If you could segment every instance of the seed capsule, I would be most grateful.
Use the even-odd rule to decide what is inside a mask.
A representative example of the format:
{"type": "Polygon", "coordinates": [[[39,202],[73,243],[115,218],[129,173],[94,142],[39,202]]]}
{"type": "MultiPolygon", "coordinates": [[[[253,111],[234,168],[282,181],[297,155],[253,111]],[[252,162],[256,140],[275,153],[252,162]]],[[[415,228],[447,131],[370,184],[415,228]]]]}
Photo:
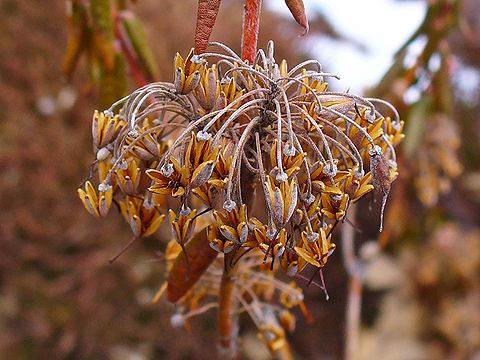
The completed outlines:
{"type": "Polygon", "coordinates": [[[197,136],[196,134],[197,140],[202,141],[206,141],[210,139],[211,138],[211,134],[205,131],[201,130],[202,131],[197,132],[197,136]]]}
{"type": "Polygon", "coordinates": [[[279,182],[284,182],[288,180],[288,175],[286,173],[282,171],[283,172],[278,172],[276,176],[276,180],[279,182]]]}
{"type": "Polygon", "coordinates": [[[96,157],[98,161],[102,161],[106,159],[110,154],[110,152],[105,146],[97,151],[96,157]]]}
{"type": "Polygon", "coordinates": [[[338,169],[336,165],[334,163],[330,162],[324,166],[324,167],[322,171],[324,174],[330,177],[334,177],[337,173],[338,169]]]}
{"type": "Polygon", "coordinates": [[[169,177],[173,174],[174,170],[173,164],[169,163],[165,163],[161,168],[160,171],[164,177],[169,177]]]}
{"type": "Polygon", "coordinates": [[[236,207],[236,205],[235,201],[228,199],[224,202],[223,207],[224,209],[229,212],[233,211],[236,207]]]}
{"type": "Polygon", "coordinates": [[[103,182],[98,185],[98,191],[101,192],[105,192],[109,191],[109,190],[111,187],[112,186],[106,183],[103,182]]]}
{"type": "Polygon", "coordinates": [[[289,156],[295,156],[296,151],[294,146],[291,144],[287,143],[284,147],[283,151],[284,155],[289,156]]]}

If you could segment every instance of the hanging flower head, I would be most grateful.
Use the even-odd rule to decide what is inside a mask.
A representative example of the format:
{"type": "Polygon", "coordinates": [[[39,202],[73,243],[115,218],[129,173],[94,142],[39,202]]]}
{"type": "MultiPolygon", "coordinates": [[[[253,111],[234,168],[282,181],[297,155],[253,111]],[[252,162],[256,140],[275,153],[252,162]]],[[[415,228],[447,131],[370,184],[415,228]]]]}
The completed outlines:
{"type": "MultiPolygon", "coordinates": [[[[327,80],[336,76],[323,71],[318,61],[309,60],[290,68],[285,61],[275,62],[273,41],[268,43],[267,51],[259,50],[253,63],[245,62],[227,46],[211,42],[211,47],[222,51],[175,57],[173,82],[152,83],[136,90],[101,113],[95,113],[93,125],[94,143],[99,171],[99,190],[121,204],[148,204],[148,216],[138,216],[132,205],[122,207],[125,219],[134,216],[137,233],[149,234],[161,219],[160,212],[168,213],[175,240],[182,250],[187,273],[193,269],[205,272],[217,256],[199,256],[195,251],[207,251],[201,242],[205,243],[209,252],[222,254],[225,268],[239,266],[243,259],[261,259],[270,266],[257,266],[250,271],[267,272],[281,267],[290,276],[296,275],[309,265],[319,268],[325,266],[335,247],[332,237],[334,227],[346,217],[350,204],[375,189],[382,195],[384,205],[397,171],[394,146],[402,139],[403,124],[394,108],[384,101],[329,90],[327,80]]],[[[187,276],[186,286],[176,286],[175,301],[183,301],[196,284],[187,276]]],[[[276,320],[262,323],[261,332],[265,338],[270,338],[271,328],[279,329],[276,320]]],[[[80,195],[90,211],[98,205],[92,205],[81,190],[80,195]]],[[[254,315],[256,303],[245,304],[254,315]]],[[[92,186],[88,185],[87,193],[94,194],[92,186]]]]}

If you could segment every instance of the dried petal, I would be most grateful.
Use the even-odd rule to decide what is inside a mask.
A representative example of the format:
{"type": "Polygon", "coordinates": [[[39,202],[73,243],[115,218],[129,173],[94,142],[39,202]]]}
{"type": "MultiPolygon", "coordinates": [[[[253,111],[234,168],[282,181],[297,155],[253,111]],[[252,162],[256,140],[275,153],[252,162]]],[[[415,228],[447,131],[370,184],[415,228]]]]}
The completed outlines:
{"type": "Polygon", "coordinates": [[[201,186],[207,182],[210,178],[215,167],[215,161],[212,160],[204,162],[197,167],[193,173],[190,183],[190,188],[195,188],[201,186]]]}
{"type": "Polygon", "coordinates": [[[309,252],[308,252],[304,249],[300,247],[294,247],[294,250],[297,252],[298,256],[305,260],[307,262],[314,266],[319,268],[321,267],[320,263],[311,256],[309,252]]]}
{"type": "Polygon", "coordinates": [[[176,258],[174,263],[168,274],[167,287],[167,292],[166,296],[169,301],[174,303],[180,300],[197,282],[206,270],[217,257],[218,252],[211,248],[207,239],[207,227],[195,234],[195,236],[185,245],[185,252],[182,251],[176,258]]]}
{"type": "Polygon", "coordinates": [[[383,231],[383,220],[385,207],[386,203],[391,187],[390,172],[390,168],[387,160],[383,154],[381,149],[379,146],[375,146],[369,150],[370,160],[370,165],[372,177],[372,182],[375,189],[379,190],[382,195],[382,199],[380,219],[380,225],[379,232],[383,231]]]}

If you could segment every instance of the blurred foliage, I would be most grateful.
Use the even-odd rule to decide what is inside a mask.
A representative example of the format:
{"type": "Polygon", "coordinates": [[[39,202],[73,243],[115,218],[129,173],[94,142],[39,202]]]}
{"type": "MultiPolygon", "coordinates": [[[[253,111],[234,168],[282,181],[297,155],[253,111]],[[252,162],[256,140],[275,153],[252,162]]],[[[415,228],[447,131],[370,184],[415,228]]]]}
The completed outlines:
{"type": "MultiPolygon", "coordinates": [[[[157,238],[144,240],[112,266],[106,264],[128,239],[128,228],[112,217],[99,223],[87,215],[74,192],[90,159],[90,123],[92,110],[100,103],[107,104],[140,81],[122,47],[123,42],[142,65],[135,65],[144,79],[171,78],[171,60],[175,52],[187,53],[193,43],[195,1],[181,1],[95,2],[100,6],[108,3],[118,11],[100,23],[90,21],[93,8],[87,8],[84,1],[72,1],[66,16],[63,2],[48,2],[48,6],[7,0],[0,3],[2,56],[0,63],[0,166],[0,205],[2,212],[0,231],[0,352],[4,358],[99,358],[122,359],[132,358],[199,359],[212,358],[204,352],[216,343],[212,319],[205,317],[193,322],[192,334],[169,326],[173,309],[164,303],[149,304],[159,284],[162,264],[157,238]],[[108,82],[109,97],[94,92],[90,80],[108,82]],[[69,86],[62,79],[62,60],[72,79],[69,86]],[[75,51],[75,40],[87,43],[75,51]],[[101,35],[92,36],[96,28],[102,29],[101,35]]],[[[478,256],[480,212],[480,159],[478,151],[480,101],[478,87],[467,97],[458,76],[465,68],[478,77],[480,62],[480,4],[478,0],[450,1],[429,1],[431,10],[417,36],[427,40],[422,53],[410,61],[408,45],[398,53],[395,65],[373,93],[394,102],[406,122],[411,138],[399,160],[400,178],[393,186],[382,243],[387,246],[393,276],[405,280],[380,289],[371,286],[364,299],[364,321],[372,326],[367,329],[379,348],[367,358],[385,358],[385,353],[398,354],[398,360],[407,358],[406,338],[419,359],[467,359],[479,355],[478,333],[479,263],[478,256]],[[405,96],[411,88],[419,94],[413,103],[405,96]],[[400,347],[386,346],[396,339],[400,347]]],[[[297,324],[305,329],[292,337],[292,344],[299,358],[340,358],[342,351],[343,318],[345,273],[335,255],[325,275],[332,300],[325,304],[321,290],[307,290],[307,305],[317,321],[314,325],[297,324]]],[[[262,15],[260,45],[274,37],[278,56],[296,64],[308,49],[298,40],[299,26],[270,12],[266,6],[262,15]]],[[[239,47],[241,1],[224,1],[211,39],[239,47]]],[[[373,217],[367,209],[356,219],[362,230],[359,242],[377,236],[373,217]]],[[[310,31],[337,35],[332,27],[320,17],[310,15],[310,31]]],[[[260,358],[260,350],[251,352],[249,358],[260,358]]]]}
{"type": "Polygon", "coordinates": [[[414,183],[419,199],[425,206],[432,207],[438,203],[439,195],[450,191],[451,179],[460,175],[462,168],[457,154],[460,144],[460,137],[458,127],[454,118],[454,95],[451,81],[453,58],[447,38],[458,23],[461,1],[439,0],[431,3],[423,22],[417,30],[398,51],[393,64],[373,92],[377,94],[390,94],[390,99],[406,118],[406,140],[403,145],[405,157],[415,159],[407,164],[413,175],[414,183]],[[415,95],[418,99],[413,102],[409,101],[408,95],[415,95]],[[416,46],[422,49],[418,54],[411,50],[416,46]]]}
{"type": "Polygon", "coordinates": [[[399,160],[404,171],[396,185],[384,232],[380,237],[381,244],[388,247],[391,256],[382,257],[386,266],[378,266],[381,261],[373,260],[366,281],[367,287],[386,293],[373,327],[363,332],[361,358],[412,359],[468,359],[480,356],[478,307],[480,299],[478,274],[480,269],[478,255],[480,210],[478,178],[478,145],[476,139],[480,134],[478,114],[480,87],[478,80],[480,64],[476,58],[480,45],[477,29],[480,23],[480,2],[476,0],[454,1],[431,1],[424,21],[419,28],[397,53],[395,62],[372,93],[385,95],[399,110],[406,122],[406,139],[399,160]],[[390,280],[388,268],[396,270],[398,281],[390,280]],[[373,279],[386,285],[380,288],[368,283],[373,279]],[[465,71],[472,77],[462,77],[465,71]]]}

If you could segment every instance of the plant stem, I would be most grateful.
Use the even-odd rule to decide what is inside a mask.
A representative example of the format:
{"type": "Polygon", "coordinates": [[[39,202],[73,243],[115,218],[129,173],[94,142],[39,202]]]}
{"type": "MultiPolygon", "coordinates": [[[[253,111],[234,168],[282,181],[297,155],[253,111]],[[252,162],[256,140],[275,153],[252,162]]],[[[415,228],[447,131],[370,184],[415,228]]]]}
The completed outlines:
{"type": "MultiPolygon", "coordinates": [[[[342,227],[342,251],[343,261],[349,275],[349,279],[348,296],[346,312],[345,347],[345,360],[355,360],[357,354],[359,349],[359,340],[362,290],[362,281],[361,270],[359,261],[355,255],[354,245],[355,229],[352,225],[342,227]]],[[[353,204],[350,208],[349,213],[352,221],[354,221],[356,208],[353,204]]]]}
{"type": "MultiPolygon", "coordinates": [[[[227,266],[224,270],[221,281],[219,299],[219,316],[218,320],[219,324],[220,344],[220,356],[225,359],[234,359],[238,358],[238,350],[236,341],[238,333],[238,326],[237,322],[238,318],[236,311],[237,303],[235,296],[234,276],[236,267],[231,267],[227,266]]],[[[225,259],[227,264],[229,263],[229,258],[227,255],[225,259]]]]}
{"type": "MultiPolygon", "coordinates": [[[[235,280],[238,264],[238,262],[232,262],[232,257],[236,256],[233,251],[225,255],[225,265],[221,280],[219,298],[219,313],[218,324],[220,339],[220,355],[222,359],[239,359],[237,343],[238,331],[238,311],[237,313],[238,302],[235,296],[236,287],[235,286],[235,280]]],[[[247,206],[252,207],[255,199],[255,186],[254,175],[242,164],[241,171],[241,180],[243,197],[243,201],[247,206]]],[[[289,359],[287,356],[283,359],[289,359]]]]}
{"type": "Polygon", "coordinates": [[[125,56],[128,65],[137,86],[140,87],[146,85],[148,82],[142,73],[139,65],[138,60],[132,50],[130,42],[121,23],[121,14],[114,14],[114,22],[116,38],[118,39],[121,49],[125,56]]]}
{"type": "Polygon", "coordinates": [[[241,56],[243,60],[248,60],[250,64],[253,64],[256,55],[258,39],[260,17],[261,5],[261,0],[246,0],[244,7],[243,25],[242,34],[242,43],[241,56]]]}
{"type": "Polygon", "coordinates": [[[345,339],[346,345],[345,356],[345,360],[355,360],[359,351],[359,343],[360,321],[361,310],[362,290],[362,283],[359,276],[351,275],[349,283],[349,288],[346,318],[346,332],[345,339]]]}
{"type": "Polygon", "coordinates": [[[294,358],[289,344],[287,340],[285,340],[285,342],[283,346],[282,346],[277,350],[272,353],[275,359],[280,360],[294,360],[294,358]]]}

